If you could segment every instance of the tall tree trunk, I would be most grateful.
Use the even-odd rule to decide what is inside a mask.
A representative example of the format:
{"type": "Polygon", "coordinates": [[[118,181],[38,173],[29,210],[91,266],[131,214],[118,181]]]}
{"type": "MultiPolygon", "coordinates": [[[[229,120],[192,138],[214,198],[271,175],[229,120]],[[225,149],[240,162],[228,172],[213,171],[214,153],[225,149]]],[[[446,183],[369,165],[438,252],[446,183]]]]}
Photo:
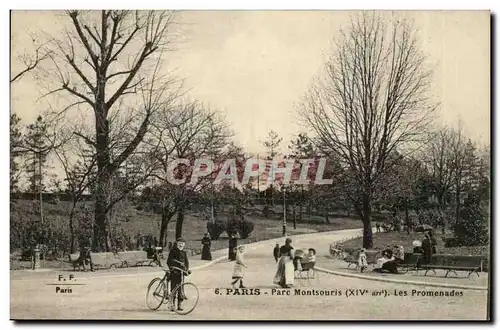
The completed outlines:
{"type": "Polygon", "coordinates": [[[363,229],[363,248],[367,249],[371,249],[373,246],[372,230],[371,215],[371,199],[369,193],[364,193],[362,200],[362,209],[363,217],[362,215],[363,229]]]}
{"type": "Polygon", "coordinates": [[[182,233],[184,218],[184,206],[182,205],[180,205],[177,213],[176,230],[176,239],[182,237],[182,233]]]}
{"type": "Polygon", "coordinates": [[[167,237],[167,230],[169,222],[171,217],[167,210],[164,208],[163,207],[162,214],[160,230],[159,245],[163,247],[167,237]]]}
{"type": "Polygon", "coordinates": [[[407,229],[407,233],[410,234],[411,224],[410,225],[409,214],[409,209],[407,204],[405,202],[405,220],[407,229]]]}
{"type": "Polygon", "coordinates": [[[303,203],[301,200],[299,207],[299,221],[302,222],[303,204],[301,203],[303,203]]]}
{"type": "Polygon", "coordinates": [[[457,180],[456,186],[457,186],[455,197],[456,208],[455,211],[455,223],[457,223],[459,222],[460,204],[460,198],[461,186],[459,181],[457,180]]]}
{"type": "Polygon", "coordinates": [[[295,230],[296,228],[296,222],[297,224],[296,217],[296,207],[294,204],[293,209],[293,224],[295,230]]]}
{"type": "MultiPolygon", "coordinates": [[[[95,196],[95,215],[94,237],[92,245],[93,249],[99,249],[106,252],[109,250],[107,229],[108,217],[109,185],[112,173],[110,166],[111,162],[109,146],[110,144],[109,137],[110,127],[107,119],[108,111],[108,107],[106,103],[106,67],[102,66],[96,71],[97,77],[95,106],[94,110],[95,116],[96,147],[98,173],[97,178],[97,190],[95,196]]],[[[103,18],[102,23],[104,28],[106,23],[103,18]]]]}
{"type": "Polygon", "coordinates": [[[75,253],[75,240],[74,229],[74,225],[73,223],[75,210],[76,206],[76,202],[74,201],[73,201],[71,210],[69,215],[69,219],[70,237],[70,252],[71,254],[75,253]]]}

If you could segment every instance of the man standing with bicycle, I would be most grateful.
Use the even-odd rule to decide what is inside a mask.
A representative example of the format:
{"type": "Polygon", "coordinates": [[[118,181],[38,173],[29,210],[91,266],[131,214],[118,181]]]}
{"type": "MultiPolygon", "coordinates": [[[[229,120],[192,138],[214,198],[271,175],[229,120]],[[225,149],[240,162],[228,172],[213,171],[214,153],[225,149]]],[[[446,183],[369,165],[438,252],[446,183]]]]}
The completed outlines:
{"type": "MultiPolygon", "coordinates": [[[[178,270],[172,267],[177,267],[184,270],[189,274],[191,273],[189,270],[189,263],[188,259],[187,254],[184,250],[185,244],[185,240],[181,238],[177,238],[175,246],[170,252],[167,259],[167,264],[171,271],[170,278],[171,292],[173,292],[177,286],[182,283],[182,278],[183,274],[178,270]]],[[[177,310],[183,310],[182,306],[182,302],[185,298],[184,292],[178,289],[178,294],[177,299],[178,303],[177,310]]],[[[176,308],[173,305],[172,308],[176,308]]]]}

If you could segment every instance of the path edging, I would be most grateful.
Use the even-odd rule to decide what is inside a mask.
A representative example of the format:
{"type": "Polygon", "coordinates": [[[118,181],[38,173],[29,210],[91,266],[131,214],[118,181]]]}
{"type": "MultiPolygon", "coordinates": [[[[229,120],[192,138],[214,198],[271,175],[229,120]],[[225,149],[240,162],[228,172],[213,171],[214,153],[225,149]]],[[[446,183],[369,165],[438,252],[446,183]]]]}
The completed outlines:
{"type": "Polygon", "coordinates": [[[463,289],[472,290],[487,291],[488,289],[487,287],[471,286],[462,285],[448,284],[432,282],[426,282],[406,280],[401,280],[384,278],[345,273],[322,268],[316,266],[315,269],[321,272],[334,275],[353,278],[383,282],[392,283],[412,285],[420,286],[437,287],[447,288],[454,289],[463,289]]]}
{"type": "MultiPolygon", "coordinates": [[[[353,228],[351,229],[347,229],[331,231],[302,234],[287,236],[293,238],[305,238],[316,235],[335,234],[341,233],[347,231],[359,231],[363,228],[353,228]]],[[[252,243],[244,244],[247,250],[251,250],[263,244],[268,244],[269,242],[285,238],[280,236],[279,238],[275,238],[253,242],[252,243]]],[[[198,270],[206,268],[211,266],[224,260],[227,260],[227,255],[216,258],[216,259],[199,266],[193,267],[192,270],[198,270]]],[[[227,251],[227,248],[223,249],[212,252],[215,253],[222,251],[227,251]]]]}

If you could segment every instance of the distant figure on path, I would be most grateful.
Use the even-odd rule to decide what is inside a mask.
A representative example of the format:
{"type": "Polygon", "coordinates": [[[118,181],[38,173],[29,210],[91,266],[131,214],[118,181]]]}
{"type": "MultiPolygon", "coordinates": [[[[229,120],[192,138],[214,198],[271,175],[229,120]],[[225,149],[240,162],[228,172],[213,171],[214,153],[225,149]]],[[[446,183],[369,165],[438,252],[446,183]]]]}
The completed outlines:
{"type": "Polygon", "coordinates": [[[433,237],[433,233],[434,232],[430,231],[428,233],[431,244],[432,255],[437,253],[437,243],[436,239],[433,237]]]}
{"type": "Polygon", "coordinates": [[[244,256],[244,246],[240,246],[235,249],[236,251],[236,255],[235,260],[236,260],[232,276],[233,281],[232,285],[234,289],[235,287],[239,280],[240,283],[239,288],[246,288],[243,284],[243,278],[244,276],[243,267],[247,267],[246,263],[245,265],[243,254],[244,256]]]}
{"type": "Polygon", "coordinates": [[[284,288],[290,288],[291,285],[293,285],[294,277],[294,267],[293,263],[294,257],[294,249],[291,245],[292,241],[290,238],[287,238],[284,245],[280,247],[280,259],[279,259],[277,271],[275,275],[273,283],[279,285],[284,288]]]}
{"type": "Polygon", "coordinates": [[[358,265],[360,268],[360,272],[364,272],[364,271],[368,266],[366,252],[367,251],[363,248],[362,248],[358,256],[358,265]]]}
{"type": "MultiPolygon", "coordinates": [[[[185,240],[181,238],[177,238],[175,246],[170,252],[168,256],[167,263],[171,271],[170,277],[171,285],[171,293],[175,290],[177,286],[181,284],[182,280],[182,272],[172,267],[180,268],[190,274],[188,257],[186,251],[184,251],[185,244],[185,240]]],[[[180,292],[183,290],[178,290],[177,297],[174,297],[174,303],[171,307],[171,309],[175,309],[175,301],[177,298],[178,310],[183,310],[182,303],[186,298],[184,292],[180,292]]]]}
{"type": "Polygon", "coordinates": [[[202,249],[201,260],[212,260],[211,249],[211,240],[208,234],[209,233],[205,233],[203,238],[201,242],[203,246],[202,249]]]}
{"type": "Polygon", "coordinates": [[[422,243],[423,260],[424,264],[429,264],[431,260],[432,254],[432,243],[428,234],[426,233],[424,237],[425,237],[422,243]]]}
{"type": "Polygon", "coordinates": [[[395,246],[395,254],[396,261],[400,262],[404,260],[404,247],[402,246],[395,246]]]}
{"type": "Polygon", "coordinates": [[[232,261],[236,260],[236,250],[235,250],[237,246],[237,239],[235,235],[233,234],[232,233],[229,239],[229,245],[228,258],[231,262],[232,261]]]}
{"type": "Polygon", "coordinates": [[[378,222],[376,222],[376,229],[378,234],[381,230],[380,229],[380,223],[378,222]]]}
{"type": "Polygon", "coordinates": [[[94,267],[93,262],[91,256],[91,247],[85,246],[83,246],[80,251],[80,254],[78,262],[83,266],[83,270],[86,271],[86,265],[88,264],[90,265],[90,269],[93,273],[94,271],[94,267]]]}
{"type": "Polygon", "coordinates": [[[275,259],[276,262],[278,262],[280,255],[280,250],[279,243],[276,243],[276,244],[273,250],[273,255],[275,259]]]}
{"type": "Polygon", "coordinates": [[[418,240],[414,240],[412,244],[414,247],[412,252],[415,254],[422,254],[423,252],[421,246],[422,246],[422,242],[418,240]]]}

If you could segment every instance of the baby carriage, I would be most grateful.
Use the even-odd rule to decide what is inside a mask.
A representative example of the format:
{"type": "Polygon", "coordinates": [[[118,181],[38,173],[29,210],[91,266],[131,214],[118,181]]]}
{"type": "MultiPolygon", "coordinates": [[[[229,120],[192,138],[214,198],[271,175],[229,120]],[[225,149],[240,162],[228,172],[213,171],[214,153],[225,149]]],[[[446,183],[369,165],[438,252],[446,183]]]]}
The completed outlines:
{"type": "Polygon", "coordinates": [[[295,270],[294,277],[299,283],[302,286],[308,286],[312,284],[317,284],[319,280],[319,273],[314,267],[316,262],[311,262],[306,254],[301,250],[297,250],[295,254],[294,262],[294,266],[295,270]]]}

